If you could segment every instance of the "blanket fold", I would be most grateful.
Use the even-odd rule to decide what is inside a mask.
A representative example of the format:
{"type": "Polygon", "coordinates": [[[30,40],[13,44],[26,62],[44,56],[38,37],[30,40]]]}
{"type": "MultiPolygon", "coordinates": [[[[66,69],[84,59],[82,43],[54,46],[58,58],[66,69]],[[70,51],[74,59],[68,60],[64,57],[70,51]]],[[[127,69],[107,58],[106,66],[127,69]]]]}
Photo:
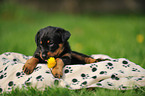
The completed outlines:
{"type": "Polygon", "coordinates": [[[46,64],[38,64],[35,69],[33,73],[27,76],[24,72],[23,74],[22,68],[25,63],[27,59],[31,58],[33,56],[27,56],[22,54],[10,52],[7,52],[0,55],[0,92],[7,91],[11,91],[13,87],[14,88],[19,87],[19,88],[26,87],[30,86],[35,87],[41,90],[46,89],[44,88],[50,86],[54,86],[57,83],[58,86],[71,89],[77,89],[95,87],[100,87],[109,89],[122,90],[132,89],[135,88],[145,86],[145,69],[144,69],[138,65],[124,58],[114,59],[106,55],[92,55],[92,57],[96,59],[98,58],[107,59],[111,59],[111,61],[106,61],[95,63],[88,64],[72,65],[68,65],[64,67],[63,71],[63,75],[62,79],[54,78],[52,74],[51,75],[51,70],[48,68],[46,64]]]}

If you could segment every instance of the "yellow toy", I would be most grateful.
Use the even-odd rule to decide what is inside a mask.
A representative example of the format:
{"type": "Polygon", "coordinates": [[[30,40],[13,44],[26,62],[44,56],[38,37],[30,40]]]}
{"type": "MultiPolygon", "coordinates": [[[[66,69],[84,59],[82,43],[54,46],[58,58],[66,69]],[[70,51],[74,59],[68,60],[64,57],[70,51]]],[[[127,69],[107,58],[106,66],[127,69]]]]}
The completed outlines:
{"type": "Polygon", "coordinates": [[[52,68],[56,65],[56,61],[54,57],[50,57],[47,61],[47,64],[48,68],[52,68]]]}

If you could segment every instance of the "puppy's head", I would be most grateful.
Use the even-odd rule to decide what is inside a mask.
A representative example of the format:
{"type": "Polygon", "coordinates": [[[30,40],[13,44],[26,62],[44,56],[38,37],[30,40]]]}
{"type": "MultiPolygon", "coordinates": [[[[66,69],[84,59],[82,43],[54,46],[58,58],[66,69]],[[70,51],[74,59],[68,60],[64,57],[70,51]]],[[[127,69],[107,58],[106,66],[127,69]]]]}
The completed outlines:
{"type": "Polygon", "coordinates": [[[36,33],[35,41],[40,50],[40,56],[43,60],[47,60],[50,57],[55,57],[59,56],[62,51],[63,51],[64,47],[63,45],[66,43],[69,38],[71,34],[67,31],[61,28],[57,27],[47,26],[49,27],[44,28],[39,30],[37,34],[36,33]]]}

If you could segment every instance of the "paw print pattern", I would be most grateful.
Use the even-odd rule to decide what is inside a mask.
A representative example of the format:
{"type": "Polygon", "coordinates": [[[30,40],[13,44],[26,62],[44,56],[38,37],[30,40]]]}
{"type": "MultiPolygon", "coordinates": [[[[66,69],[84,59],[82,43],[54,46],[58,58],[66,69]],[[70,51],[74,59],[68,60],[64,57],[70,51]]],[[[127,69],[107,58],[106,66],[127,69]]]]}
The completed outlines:
{"type": "Polygon", "coordinates": [[[15,62],[10,65],[13,65],[18,64],[15,62]]]}
{"type": "Polygon", "coordinates": [[[111,61],[115,62],[118,62],[120,60],[117,59],[115,59],[111,61]]]}
{"type": "Polygon", "coordinates": [[[18,58],[14,58],[13,61],[13,62],[18,63],[18,62],[22,63],[18,58]]]}
{"type": "Polygon", "coordinates": [[[91,64],[90,69],[91,67],[92,72],[98,71],[97,70],[98,65],[94,64],[91,64]]]}
{"type": "Polygon", "coordinates": [[[43,81],[44,78],[40,75],[36,77],[36,80],[39,81],[43,81]]]}
{"type": "Polygon", "coordinates": [[[72,67],[66,67],[66,70],[65,68],[64,73],[72,73],[73,69],[70,68],[72,67]]]}
{"type": "Polygon", "coordinates": [[[73,79],[72,80],[72,85],[78,85],[80,81],[79,81],[75,78],[73,79]]]}
{"type": "Polygon", "coordinates": [[[123,75],[124,73],[124,71],[120,70],[118,72],[122,73],[123,75]]]}
{"type": "Polygon", "coordinates": [[[139,72],[141,71],[136,68],[132,68],[132,71],[135,72],[139,72]]]}
{"type": "Polygon", "coordinates": [[[26,86],[24,87],[29,86],[31,85],[30,79],[31,81],[32,76],[26,80],[23,86],[26,86]]]}
{"type": "Polygon", "coordinates": [[[8,90],[12,90],[12,86],[13,88],[16,84],[15,85],[13,81],[10,81],[8,84],[8,90]]]}
{"type": "Polygon", "coordinates": [[[98,77],[96,76],[91,77],[94,79],[95,79],[98,77]]]}
{"type": "Polygon", "coordinates": [[[9,52],[6,53],[3,54],[7,56],[11,55],[11,53],[9,52]]]}
{"type": "Polygon", "coordinates": [[[113,83],[109,82],[107,82],[108,86],[113,86],[113,83]]]}
{"type": "Polygon", "coordinates": [[[102,79],[97,82],[101,82],[105,79],[102,79]]]}
{"type": "Polygon", "coordinates": [[[0,74],[0,79],[2,79],[6,77],[7,75],[7,73],[3,73],[5,74],[0,74]]]}
{"type": "Polygon", "coordinates": [[[50,74],[52,73],[48,70],[47,69],[45,73],[50,74]]]}
{"type": "Polygon", "coordinates": [[[11,61],[7,60],[2,64],[5,65],[9,63],[11,61]]]}
{"type": "Polygon", "coordinates": [[[19,61],[20,63],[20,60],[16,58],[14,58],[13,61],[14,62],[10,65],[14,65],[18,63],[19,61]]]}
{"type": "Polygon", "coordinates": [[[119,86],[120,90],[126,90],[128,88],[122,84],[122,85],[119,86]]]}
{"type": "Polygon", "coordinates": [[[132,76],[125,77],[129,80],[133,78],[133,77],[134,76],[132,76]]]}
{"type": "Polygon", "coordinates": [[[57,86],[59,85],[59,80],[57,79],[55,80],[54,81],[54,85],[57,86]]]}
{"type": "Polygon", "coordinates": [[[22,54],[23,59],[28,60],[29,58],[29,56],[23,55],[22,54]]]}
{"type": "Polygon", "coordinates": [[[23,70],[22,72],[18,72],[16,73],[16,77],[19,78],[24,77],[22,76],[26,74],[23,73],[23,70]]]}
{"type": "Polygon", "coordinates": [[[129,65],[131,64],[127,64],[129,63],[125,60],[123,61],[122,62],[123,65],[122,66],[126,68],[131,66],[129,65]]]}
{"type": "Polygon", "coordinates": [[[35,68],[34,69],[35,72],[40,70],[40,69],[43,67],[39,66],[35,68]]]}
{"type": "Polygon", "coordinates": [[[3,90],[0,86],[0,93],[4,92],[3,91],[3,90]]]}
{"type": "Polygon", "coordinates": [[[3,56],[2,60],[5,61],[8,59],[4,57],[3,56]]]}
{"type": "Polygon", "coordinates": [[[114,79],[117,80],[121,79],[116,76],[119,75],[115,73],[111,75],[111,77],[114,81],[114,79]]]}
{"type": "Polygon", "coordinates": [[[5,67],[4,71],[6,71],[8,67],[9,66],[5,67]]]}
{"type": "Polygon", "coordinates": [[[87,74],[82,73],[81,76],[83,79],[88,79],[89,75],[87,74]]]}
{"type": "Polygon", "coordinates": [[[107,73],[107,71],[102,71],[101,70],[100,75],[106,75],[107,73]]]}
{"type": "Polygon", "coordinates": [[[138,81],[143,80],[144,76],[141,77],[134,80],[138,81]]]}
{"type": "Polygon", "coordinates": [[[80,86],[83,88],[87,86],[87,81],[84,81],[83,84],[82,82],[80,86]]]}
{"type": "Polygon", "coordinates": [[[8,74],[4,71],[6,71],[8,67],[9,66],[5,67],[5,69],[0,71],[0,79],[2,79],[6,77],[7,75],[8,74]]]}
{"type": "Polygon", "coordinates": [[[98,85],[96,86],[102,87],[102,84],[99,82],[95,84],[98,85]]]}
{"type": "Polygon", "coordinates": [[[114,68],[112,63],[107,63],[106,67],[108,67],[106,68],[112,70],[114,68]]]}

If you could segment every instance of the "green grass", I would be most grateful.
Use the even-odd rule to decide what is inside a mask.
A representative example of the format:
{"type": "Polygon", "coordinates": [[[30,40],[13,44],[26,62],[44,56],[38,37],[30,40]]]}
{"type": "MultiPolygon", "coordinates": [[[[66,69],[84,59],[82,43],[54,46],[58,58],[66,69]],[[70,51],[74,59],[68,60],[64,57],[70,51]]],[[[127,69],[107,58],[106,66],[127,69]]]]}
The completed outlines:
{"type": "Polygon", "coordinates": [[[58,88],[55,87],[51,88],[47,88],[43,91],[37,90],[39,89],[32,88],[28,88],[28,90],[20,89],[18,88],[14,90],[11,91],[13,92],[6,92],[8,93],[4,92],[3,94],[0,95],[5,96],[144,96],[145,94],[145,92],[140,90],[141,89],[137,90],[130,90],[124,91],[116,90],[112,90],[97,88],[94,90],[85,89],[77,90],[71,90],[64,88],[58,88]]]}
{"type": "MultiPolygon", "coordinates": [[[[108,55],[113,58],[126,58],[135,63],[145,68],[145,42],[139,43],[135,38],[140,34],[145,37],[145,15],[71,15],[59,13],[48,13],[27,8],[23,6],[17,4],[5,3],[1,6],[0,13],[0,54],[7,52],[16,52],[21,53],[27,55],[33,55],[36,48],[35,39],[35,35],[39,29],[50,25],[53,26],[61,27],[71,32],[71,37],[69,40],[72,50],[78,51],[89,55],[94,54],[104,54],[108,55]]],[[[31,88],[28,90],[22,90],[16,89],[9,93],[2,93],[3,96],[7,95],[16,96],[36,95],[37,96],[44,95],[44,96],[49,94],[59,96],[80,96],[84,95],[99,96],[113,96],[120,95],[118,96],[126,95],[130,96],[137,95],[143,96],[145,93],[143,89],[123,91],[119,91],[97,88],[93,91],[89,91],[85,89],[81,90],[70,90],[63,88],[50,88],[43,91],[39,91],[36,89],[31,88]]]]}

